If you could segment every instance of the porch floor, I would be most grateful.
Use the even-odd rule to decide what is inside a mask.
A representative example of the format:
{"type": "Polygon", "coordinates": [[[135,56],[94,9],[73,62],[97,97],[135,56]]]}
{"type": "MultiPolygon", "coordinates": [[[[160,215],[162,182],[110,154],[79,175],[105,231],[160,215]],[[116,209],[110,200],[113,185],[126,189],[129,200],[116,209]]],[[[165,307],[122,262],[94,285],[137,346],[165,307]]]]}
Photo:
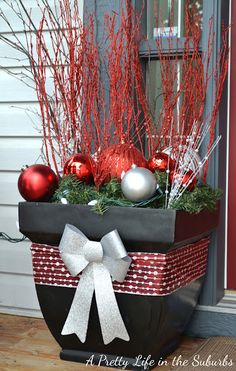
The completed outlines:
{"type": "MultiPolygon", "coordinates": [[[[114,368],[100,367],[92,367],[77,363],[63,361],[59,359],[59,355],[60,349],[50,333],[43,319],[0,314],[0,371],[9,371],[13,370],[18,371],[52,371],[56,370],[63,371],[74,371],[95,370],[106,371],[114,370],[114,368]]],[[[182,356],[183,359],[188,359],[203,343],[206,339],[183,337],[179,348],[172,355],[167,358],[168,365],[157,367],[153,370],[164,371],[169,371],[174,369],[172,361],[175,356],[182,356]]],[[[183,371],[187,368],[183,366],[183,371]]],[[[197,370],[202,369],[198,367],[197,370]]]]}

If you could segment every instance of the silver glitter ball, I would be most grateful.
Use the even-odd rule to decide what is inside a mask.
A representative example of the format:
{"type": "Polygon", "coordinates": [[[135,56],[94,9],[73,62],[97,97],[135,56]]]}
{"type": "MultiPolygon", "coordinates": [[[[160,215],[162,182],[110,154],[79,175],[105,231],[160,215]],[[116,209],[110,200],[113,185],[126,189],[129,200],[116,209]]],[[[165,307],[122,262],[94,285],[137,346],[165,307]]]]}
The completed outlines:
{"type": "Polygon", "coordinates": [[[139,167],[133,167],[126,172],[121,182],[121,188],[123,193],[126,198],[132,201],[137,202],[149,199],[151,197],[154,195],[157,187],[157,182],[155,177],[151,171],[145,168],[139,167]]]}

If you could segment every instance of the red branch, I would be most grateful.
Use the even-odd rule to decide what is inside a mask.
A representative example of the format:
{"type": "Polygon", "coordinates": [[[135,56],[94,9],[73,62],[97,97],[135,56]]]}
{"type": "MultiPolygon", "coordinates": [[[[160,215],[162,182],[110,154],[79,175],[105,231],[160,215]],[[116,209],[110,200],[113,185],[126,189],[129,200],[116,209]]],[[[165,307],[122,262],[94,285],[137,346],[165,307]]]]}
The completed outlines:
{"type": "Polygon", "coordinates": [[[42,13],[41,21],[38,30],[29,22],[30,40],[29,56],[37,93],[42,121],[45,157],[48,164],[52,163],[58,173],[68,157],[75,152],[98,156],[112,144],[128,143],[139,148],[144,155],[147,149],[149,155],[168,146],[177,147],[184,143],[194,124],[196,128],[196,135],[200,135],[209,80],[213,76],[216,88],[212,113],[209,119],[210,127],[209,147],[212,145],[219,106],[228,65],[227,34],[224,30],[222,47],[214,71],[210,71],[214,37],[212,19],[209,24],[209,32],[208,47],[205,53],[198,52],[201,32],[200,20],[193,6],[190,10],[187,2],[185,14],[185,38],[184,45],[180,45],[179,39],[173,36],[173,12],[170,19],[172,36],[166,38],[168,49],[163,54],[163,37],[156,38],[156,49],[160,64],[162,108],[157,118],[153,121],[145,91],[145,80],[139,56],[139,48],[142,38],[140,27],[142,12],[138,15],[127,0],[121,5],[120,14],[104,15],[105,33],[103,42],[97,43],[95,32],[96,27],[94,17],[90,16],[87,25],[83,26],[79,16],[78,1],[58,0],[58,13],[56,17],[51,8],[38,5],[42,13]],[[176,48],[176,44],[182,49],[181,58],[176,48]],[[36,36],[36,47],[32,42],[36,36]]]}

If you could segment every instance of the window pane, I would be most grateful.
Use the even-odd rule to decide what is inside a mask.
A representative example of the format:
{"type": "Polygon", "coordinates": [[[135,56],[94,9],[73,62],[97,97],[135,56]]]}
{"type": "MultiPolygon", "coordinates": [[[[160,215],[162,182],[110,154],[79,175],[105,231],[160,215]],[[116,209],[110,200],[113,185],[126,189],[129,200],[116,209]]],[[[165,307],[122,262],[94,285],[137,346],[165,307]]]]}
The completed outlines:
{"type": "MultiPolygon", "coordinates": [[[[147,63],[146,82],[146,91],[151,113],[153,118],[157,124],[159,120],[163,121],[162,120],[165,115],[164,101],[166,101],[165,97],[168,96],[176,97],[178,86],[179,75],[180,63],[172,62],[170,61],[168,66],[166,70],[161,72],[161,66],[160,61],[156,60],[151,60],[147,63]],[[163,86],[162,79],[165,77],[161,75],[169,72],[170,77],[168,86],[163,86]]],[[[177,110],[177,103],[176,108],[177,110]]]]}
{"type": "MultiPolygon", "coordinates": [[[[170,27],[172,31],[172,35],[180,37],[184,37],[186,32],[185,21],[186,4],[189,3],[189,7],[199,18],[201,29],[202,27],[203,5],[203,0],[147,0],[147,39],[154,38],[161,35],[168,36],[170,32],[170,27]]],[[[190,29],[193,21],[190,16],[190,29]]]]}
{"type": "Polygon", "coordinates": [[[160,62],[155,60],[152,60],[147,63],[146,84],[147,97],[149,102],[150,108],[152,115],[156,122],[156,120],[158,115],[161,109],[163,104],[162,91],[161,81],[160,68],[160,62]]]}
{"type": "Polygon", "coordinates": [[[163,57],[161,61],[153,59],[147,62],[146,85],[147,98],[152,116],[157,127],[157,133],[161,126],[171,118],[172,123],[176,129],[176,132],[184,134],[190,130],[195,121],[200,122],[203,112],[204,106],[202,103],[204,92],[203,65],[201,60],[198,58],[192,62],[191,57],[183,59],[171,59],[163,57]],[[198,72],[199,79],[195,79],[198,72]]]}

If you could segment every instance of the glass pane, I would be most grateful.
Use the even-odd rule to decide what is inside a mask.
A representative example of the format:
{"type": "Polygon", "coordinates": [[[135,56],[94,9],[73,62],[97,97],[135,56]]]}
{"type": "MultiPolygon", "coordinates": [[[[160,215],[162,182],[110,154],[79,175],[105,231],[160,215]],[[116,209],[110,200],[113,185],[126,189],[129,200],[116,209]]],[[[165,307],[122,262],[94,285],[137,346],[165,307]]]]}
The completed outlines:
{"type": "MultiPolygon", "coordinates": [[[[155,123],[157,123],[162,120],[165,115],[165,105],[166,101],[165,97],[170,96],[173,98],[172,104],[174,105],[174,101],[177,94],[179,75],[180,63],[176,64],[176,62],[169,61],[169,65],[164,72],[163,67],[161,72],[161,65],[160,61],[156,60],[151,60],[147,63],[146,76],[146,91],[147,97],[149,104],[151,113],[155,123]],[[164,78],[163,74],[168,73],[170,77],[168,86],[163,86],[162,81],[164,78]]],[[[176,108],[177,110],[177,103],[176,108]]]]}
{"type": "Polygon", "coordinates": [[[160,66],[160,62],[155,60],[152,60],[147,63],[146,78],[146,88],[147,98],[150,106],[150,110],[154,119],[156,120],[159,113],[162,107],[163,103],[161,84],[160,66]]]}
{"type": "Polygon", "coordinates": [[[176,129],[176,132],[183,134],[189,131],[195,121],[200,122],[203,113],[202,96],[202,89],[204,82],[201,78],[202,74],[202,63],[199,58],[192,62],[191,57],[177,60],[163,57],[161,60],[151,60],[147,62],[146,87],[147,97],[151,113],[154,121],[158,128],[167,122],[171,118],[173,124],[176,129]],[[197,72],[199,75],[199,79],[196,79],[197,72]]]}
{"type": "Polygon", "coordinates": [[[190,35],[191,33],[191,22],[200,22],[200,26],[202,29],[203,7],[203,0],[147,0],[147,39],[154,38],[160,36],[166,37],[170,35],[177,37],[184,37],[186,33],[185,17],[186,9],[186,4],[189,3],[189,8],[192,13],[196,14],[196,17],[190,17],[190,35]]]}

